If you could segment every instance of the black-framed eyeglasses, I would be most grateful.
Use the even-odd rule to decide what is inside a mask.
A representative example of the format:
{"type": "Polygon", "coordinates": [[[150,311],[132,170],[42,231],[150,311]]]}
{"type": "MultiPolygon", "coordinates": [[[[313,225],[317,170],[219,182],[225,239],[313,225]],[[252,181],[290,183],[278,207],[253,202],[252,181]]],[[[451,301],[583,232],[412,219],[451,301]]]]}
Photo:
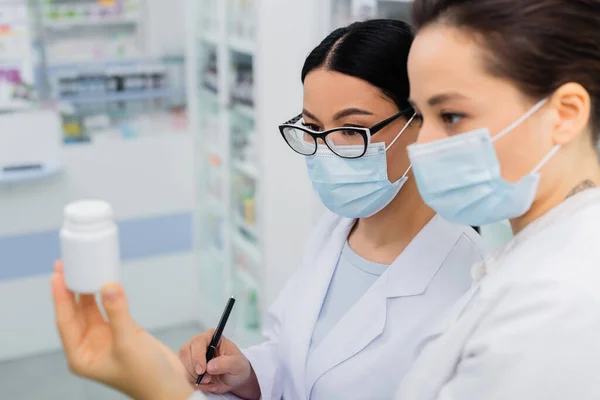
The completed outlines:
{"type": "Polygon", "coordinates": [[[309,129],[302,124],[302,114],[279,126],[280,132],[287,144],[296,152],[305,156],[311,156],[317,153],[318,147],[318,139],[322,140],[325,144],[333,153],[342,158],[353,159],[362,157],[366,152],[371,141],[371,137],[397,119],[413,110],[412,106],[378,123],[370,128],[348,127],[344,127],[336,128],[321,132],[317,132],[309,129]]]}

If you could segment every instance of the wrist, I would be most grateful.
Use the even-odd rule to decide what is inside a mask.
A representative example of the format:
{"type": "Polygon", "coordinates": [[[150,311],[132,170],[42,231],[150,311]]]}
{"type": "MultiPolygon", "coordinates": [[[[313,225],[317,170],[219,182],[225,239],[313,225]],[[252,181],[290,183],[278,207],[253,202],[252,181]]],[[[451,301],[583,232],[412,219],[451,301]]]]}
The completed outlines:
{"type": "Polygon", "coordinates": [[[245,382],[232,391],[234,395],[245,400],[260,400],[261,396],[261,391],[258,379],[252,366],[250,364],[250,374],[248,378],[245,382]]]}

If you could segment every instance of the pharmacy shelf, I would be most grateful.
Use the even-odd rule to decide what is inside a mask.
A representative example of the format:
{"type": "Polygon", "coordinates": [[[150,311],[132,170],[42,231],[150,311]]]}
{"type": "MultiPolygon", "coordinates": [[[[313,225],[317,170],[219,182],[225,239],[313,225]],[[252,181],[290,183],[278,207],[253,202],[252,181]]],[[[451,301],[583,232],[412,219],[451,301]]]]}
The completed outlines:
{"type": "Polygon", "coordinates": [[[199,100],[209,102],[214,104],[218,104],[219,101],[217,92],[213,91],[206,87],[206,86],[202,85],[199,92],[199,100]]]}
{"type": "Polygon", "coordinates": [[[69,60],[65,59],[53,62],[47,69],[50,72],[56,72],[65,70],[69,71],[78,72],[82,71],[87,72],[96,72],[94,71],[102,72],[112,68],[128,67],[152,65],[157,65],[157,59],[145,58],[137,58],[129,57],[127,58],[107,59],[88,61],[69,60]]]}
{"type": "MultiPolygon", "coordinates": [[[[273,139],[273,128],[280,122],[280,115],[292,115],[303,92],[297,74],[305,55],[322,39],[320,29],[309,29],[306,35],[296,35],[286,19],[272,19],[272,15],[290,15],[314,27],[321,23],[321,9],[328,0],[312,0],[292,2],[288,0],[261,1],[257,0],[187,0],[189,6],[188,23],[194,30],[187,41],[190,108],[204,113],[211,112],[210,121],[203,120],[206,114],[197,115],[192,121],[197,156],[200,166],[197,170],[201,181],[205,169],[210,168],[213,150],[217,150],[222,161],[221,190],[219,196],[223,204],[223,268],[224,290],[246,297],[244,284],[251,281],[237,276],[237,269],[243,268],[251,274],[259,300],[258,306],[262,319],[296,266],[288,260],[301,258],[302,246],[312,231],[316,219],[315,200],[301,160],[286,152],[281,141],[273,139]],[[237,205],[236,194],[253,191],[257,224],[245,224],[237,205]],[[246,91],[253,94],[254,106],[241,104],[235,82],[254,85],[246,91]],[[257,27],[255,39],[247,40],[235,34],[251,25],[257,27]],[[197,24],[198,15],[208,11],[215,24],[197,24]],[[206,79],[216,86],[216,94],[207,95],[203,85],[206,79]],[[214,141],[215,133],[220,137],[213,145],[219,149],[207,149],[207,142],[214,141]],[[238,141],[240,134],[251,136],[248,141],[238,141]],[[216,69],[218,77],[205,75],[216,69]],[[240,158],[248,150],[252,157],[240,158]],[[243,143],[251,148],[238,148],[243,143]]],[[[247,325],[243,316],[240,324],[231,324],[237,343],[253,344],[261,339],[258,330],[247,325]]],[[[207,197],[200,193],[197,214],[206,213],[209,206],[207,197]]],[[[212,225],[200,226],[206,238],[216,234],[212,225]]],[[[213,264],[203,264],[198,268],[208,274],[213,264]]],[[[240,311],[248,299],[238,298],[240,311]]]]}
{"type": "Polygon", "coordinates": [[[78,28],[101,27],[108,26],[123,25],[138,24],[140,21],[140,16],[133,16],[107,17],[97,18],[79,18],[55,20],[47,20],[43,22],[43,27],[48,30],[66,30],[78,28]]]}
{"type": "Polygon", "coordinates": [[[219,158],[220,154],[220,152],[219,147],[213,144],[208,144],[206,148],[208,155],[218,156],[219,158]]]}
{"type": "Polygon", "coordinates": [[[255,289],[259,287],[259,283],[257,279],[253,276],[251,272],[245,269],[238,266],[236,266],[235,272],[246,288],[250,288],[255,289]]]}
{"type": "Polygon", "coordinates": [[[210,261],[213,261],[217,263],[222,263],[223,261],[223,252],[217,248],[213,246],[211,246],[207,251],[207,256],[210,261]]]}
{"type": "Polygon", "coordinates": [[[237,227],[251,235],[253,237],[257,239],[259,238],[259,233],[257,228],[256,225],[247,223],[239,216],[238,215],[235,219],[237,227]]]}
{"type": "Polygon", "coordinates": [[[7,67],[20,66],[22,65],[24,61],[23,59],[13,58],[0,58],[0,67],[7,67]]]}
{"type": "Polygon", "coordinates": [[[234,112],[235,112],[241,115],[246,118],[254,120],[255,116],[255,111],[254,107],[244,104],[240,103],[236,103],[233,107],[234,112]]]}
{"type": "Polygon", "coordinates": [[[22,169],[16,168],[11,169],[7,168],[0,170],[0,188],[4,185],[20,183],[48,179],[62,173],[62,165],[38,165],[40,166],[28,167],[23,167],[22,169]]]}
{"type": "Polygon", "coordinates": [[[256,46],[254,42],[250,40],[241,38],[231,37],[233,38],[229,38],[229,45],[230,49],[236,52],[243,54],[250,55],[254,55],[256,50],[256,46]]]}
{"type": "Polygon", "coordinates": [[[259,172],[257,167],[248,162],[236,160],[233,164],[235,170],[240,173],[247,177],[255,180],[259,179],[259,172]]]}
{"type": "Polygon", "coordinates": [[[147,100],[163,98],[181,97],[185,96],[185,89],[151,89],[147,90],[129,91],[120,93],[102,94],[73,95],[63,96],[59,98],[60,101],[75,104],[85,104],[107,102],[132,101],[139,100],[147,100]]]}
{"type": "Polygon", "coordinates": [[[232,237],[232,241],[235,248],[239,251],[248,256],[251,261],[259,267],[261,260],[260,250],[257,245],[246,238],[235,228],[232,237]]]}
{"type": "Polygon", "coordinates": [[[217,46],[219,42],[218,40],[218,36],[216,32],[200,32],[198,36],[198,39],[203,42],[215,46],[217,46]]]}
{"type": "Polygon", "coordinates": [[[210,194],[209,193],[206,197],[206,201],[208,208],[208,210],[214,215],[218,215],[216,216],[222,215],[224,214],[224,210],[223,203],[218,199],[214,196],[210,194]]]}

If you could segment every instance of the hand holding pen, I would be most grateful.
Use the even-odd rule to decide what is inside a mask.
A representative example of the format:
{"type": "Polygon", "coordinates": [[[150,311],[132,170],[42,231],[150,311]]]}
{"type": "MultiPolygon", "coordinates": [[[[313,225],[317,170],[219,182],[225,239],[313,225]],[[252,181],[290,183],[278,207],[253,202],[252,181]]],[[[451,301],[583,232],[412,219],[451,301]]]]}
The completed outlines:
{"type": "MultiPolygon", "coordinates": [[[[190,375],[190,383],[196,385],[200,378],[202,382],[197,386],[201,391],[215,394],[232,393],[239,397],[249,399],[259,399],[261,391],[256,376],[248,360],[233,342],[222,336],[220,341],[215,337],[219,330],[220,322],[216,329],[212,329],[196,336],[185,344],[179,352],[179,356],[190,375]],[[216,343],[213,355],[209,354],[212,344],[216,343]]],[[[229,306],[230,300],[220,321],[226,323],[223,319],[227,313],[229,306]]]]}

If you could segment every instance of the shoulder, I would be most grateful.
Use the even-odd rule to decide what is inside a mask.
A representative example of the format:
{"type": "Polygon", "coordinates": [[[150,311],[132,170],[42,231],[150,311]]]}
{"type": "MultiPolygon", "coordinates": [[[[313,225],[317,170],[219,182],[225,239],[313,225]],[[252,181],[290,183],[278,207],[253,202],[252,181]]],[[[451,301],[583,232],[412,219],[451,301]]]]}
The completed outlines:
{"type": "Polygon", "coordinates": [[[455,344],[461,347],[461,355],[453,378],[445,386],[443,390],[457,394],[451,398],[472,398],[477,393],[488,393],[495,399],[539,398],[548,399],[598,399],[600,395],[600,383],[597,378],[597,372],[600,368],[600,341],[596,338],[600,328],[600,304],[596,299],[558,282],[539,281],[534,284],[530,282],[515,284],[503,292],[497,292],[495,297],[472,303],[462,314],[449,334],[455,344]]]}
{"type": "Polygon", "coordinates": [[[595,321],[600,328],[600,249],[598,242],[600,234],[600,206],[587,208],[551,225],[521,243],[516,244],[515,248],[491,263],[492,272],[481,282],[480,292],[481,308],[494,311],[487,318],[493,316],[504,323],[522,324],[530,329],[555,323],[562,324],[568,320],[595,321]]]}
{"type": "Polygon", "coordinates": [[[468,343],[467,352],[474,356],[481,356],[485,359],[505,359],[512,364],[511,355],[517,354],[531,365],[538,365],[542,367],[556,363],[564,363],[574,357],[582,360],[592,357],[600,368],[600,343],[597,339],[597,334],[600,330],[600,302],[598,296],[592,296],[562,282],[550,280],[540,280],[514,284],[503,292],[497,292],[493,298],[486,298],[465,314],[467,326],[471,326],[473,331],[468,343]]]}
{"type": "Polygon", "coordinates": [[[507,287],[517,283],[521,286],[530,287],[533,294],[542,285],[548,285],[558,290],[572,291],[600,300],[600,244],[600,206],[587,208],[555,224],[551,225],[535,236],[516,246],[514,250],[497,260],[494,273],[494,278],[482,285],[486,290],[505,292],[507,287]]]}

